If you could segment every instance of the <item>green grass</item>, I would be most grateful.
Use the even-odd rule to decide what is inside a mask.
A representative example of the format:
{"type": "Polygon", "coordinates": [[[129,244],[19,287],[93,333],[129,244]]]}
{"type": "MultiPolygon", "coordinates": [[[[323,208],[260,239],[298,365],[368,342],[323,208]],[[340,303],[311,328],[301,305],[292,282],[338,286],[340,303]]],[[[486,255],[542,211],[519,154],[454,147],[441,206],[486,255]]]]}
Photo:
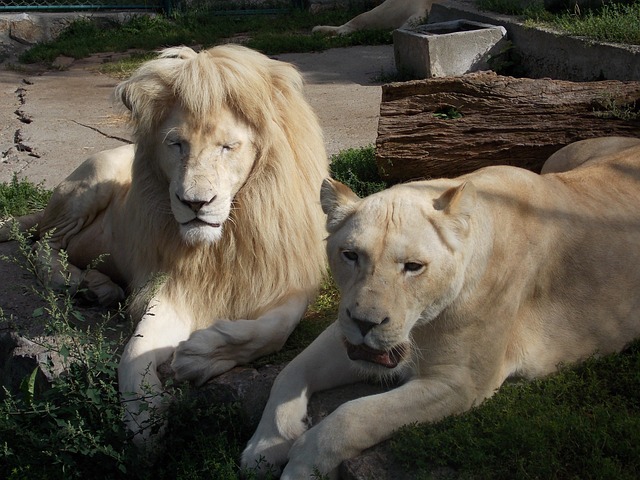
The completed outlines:
{"type": "Polygon", "coordinates": [[[564,14],[555,19],[551,24],[572,35],[587,37],[599,41],[640,45],[640,2],[629,5],[621,4],[606,4],[598,11],[588,11],[581,15],[564,14]]]}
{"type": "Polygon", "coordinates": [[[640,342],[636,342],[623,353],[594,359],[541,380],[508,384],[481,406],[463,415],[446,419],[436,424],[404,427],[393,441],[393,450],[397,458],[420,478],[436,466],[448,466],[458,471],[461,478],[522,479],[640,479],[640,342]]]}
{"type": "Polygon", "coordinates": [[[85,20],[74,22],[53,41],[39,44],[26,51],[20,58],[23,63],[51,62],[59,55],[81,58],[100,52],[122,52],[132,49],[143,51],[155,50],[172,45],[200,45],[206,48],[229,41],[241,41],[250,47],[270,55],[288,52],[306,52],[353,45],[391,43],[391,31],[358,32],[344,37],[331,37],[311,33],[312,27],[318,24],[342,24],[360,11],[355,10],[347,11],[330,11],[314,15],[304,11],[294,10],[284,14],[272,15],[220,15],[208,9],[190,9],[189,13],[179,13],[171,18],[160,16],[138,16],[123,24],[85,20]]]}
{"type": "Polygon", "coordinates": [[[15,175],[10,183],[0,183],[0,220],[9,216],[13,216],[24,215],[31,212],[43,209],[50,198],[51,192],[41,185],[36,185],[26,180],[19,180],[15,175]]]}
{"type": "Polygon", "coordinates": [[[477,0],[478,7],[484,10],[521,17],[526,25],[537,27],[541,26],[555,29],[570,35],[584,37],[598,41],[640,45],[640,1],[629,4],[605,3],[601,8],[581,11],[577,10],[556,13],[546,12],[542,1],[524,2],[520,0],[477,0]]]}

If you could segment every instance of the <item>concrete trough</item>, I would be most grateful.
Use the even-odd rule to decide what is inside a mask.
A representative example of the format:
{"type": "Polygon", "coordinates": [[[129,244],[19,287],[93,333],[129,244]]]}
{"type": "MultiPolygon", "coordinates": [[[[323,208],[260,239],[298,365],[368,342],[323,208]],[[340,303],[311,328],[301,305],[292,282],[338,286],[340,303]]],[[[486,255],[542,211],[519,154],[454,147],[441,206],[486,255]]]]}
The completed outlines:
{"type": "Polygon", "coordinates": [[[402,74],[416,78],[427,78],[453,76],[460,76],[470,72],[490,69],[489,59],[498,54],[507,47],[506,31],[504,27],[466,20],[457,20],[445,22],[420,25],[411,29],[398,29],[393,32],[394,52],[397,70],[402,74]]]}

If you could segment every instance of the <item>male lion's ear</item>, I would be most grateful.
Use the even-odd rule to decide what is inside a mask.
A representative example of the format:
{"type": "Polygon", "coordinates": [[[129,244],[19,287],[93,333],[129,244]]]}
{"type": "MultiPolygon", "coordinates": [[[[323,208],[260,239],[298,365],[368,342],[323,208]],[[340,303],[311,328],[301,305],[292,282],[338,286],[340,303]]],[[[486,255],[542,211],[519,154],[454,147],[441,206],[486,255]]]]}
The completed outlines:
{"type": "Polygon", "coordinates": [[[322,208],[327,217],[327,229],[330,234],[336,231],[345,218],[352,213],[355,205],[360,199],[350,188],[340,182],[330,178],[326,178],[322,184],[320,197],[322,208]]]}

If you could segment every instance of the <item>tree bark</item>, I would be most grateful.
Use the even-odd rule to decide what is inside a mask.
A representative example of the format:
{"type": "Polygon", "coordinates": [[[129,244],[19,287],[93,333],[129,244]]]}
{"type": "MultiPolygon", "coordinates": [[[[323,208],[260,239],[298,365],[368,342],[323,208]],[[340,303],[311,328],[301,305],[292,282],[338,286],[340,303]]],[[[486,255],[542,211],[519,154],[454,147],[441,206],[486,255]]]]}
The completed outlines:
{"type": "Polygon", "coordinates": [[[385,85],[383,89],[376,152],[377,165],[383,178],[392,183],[418,179],[457,176],[490,165],[512,165],[539,172],[545,160],[561,147],[578,140],[603,136],[623,136],[640,137],[640,82],[601,81],[580,83],[547,79],[530,79],[499,76],[491,71],[463,76],[423,80],[385,85]],[[462,114],[460,118],[446,118],[448,112],[462,114]]]}

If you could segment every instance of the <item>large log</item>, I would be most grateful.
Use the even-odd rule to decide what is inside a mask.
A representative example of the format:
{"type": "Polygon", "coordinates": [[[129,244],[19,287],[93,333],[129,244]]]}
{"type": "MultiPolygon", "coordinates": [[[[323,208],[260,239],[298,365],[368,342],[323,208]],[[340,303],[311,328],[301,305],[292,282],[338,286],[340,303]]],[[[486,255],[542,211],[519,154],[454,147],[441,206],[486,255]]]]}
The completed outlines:
{"type": "Polygon", "coordinates": [[[488,71],[464,76],[423,80],[385,85],[383,90],[376,148],[377,165],[383,178],[392,183],[422,178],[452,177],[491,165],[515,165],[538,172],[546,158],[564,145],[582,139],[610,135],[640,137],[640,82],[605,81],[577,83],[565,81],[503,77],[488,71]],[[447,111],[462,114],[460,118],[445,118],[447,111]]]}

